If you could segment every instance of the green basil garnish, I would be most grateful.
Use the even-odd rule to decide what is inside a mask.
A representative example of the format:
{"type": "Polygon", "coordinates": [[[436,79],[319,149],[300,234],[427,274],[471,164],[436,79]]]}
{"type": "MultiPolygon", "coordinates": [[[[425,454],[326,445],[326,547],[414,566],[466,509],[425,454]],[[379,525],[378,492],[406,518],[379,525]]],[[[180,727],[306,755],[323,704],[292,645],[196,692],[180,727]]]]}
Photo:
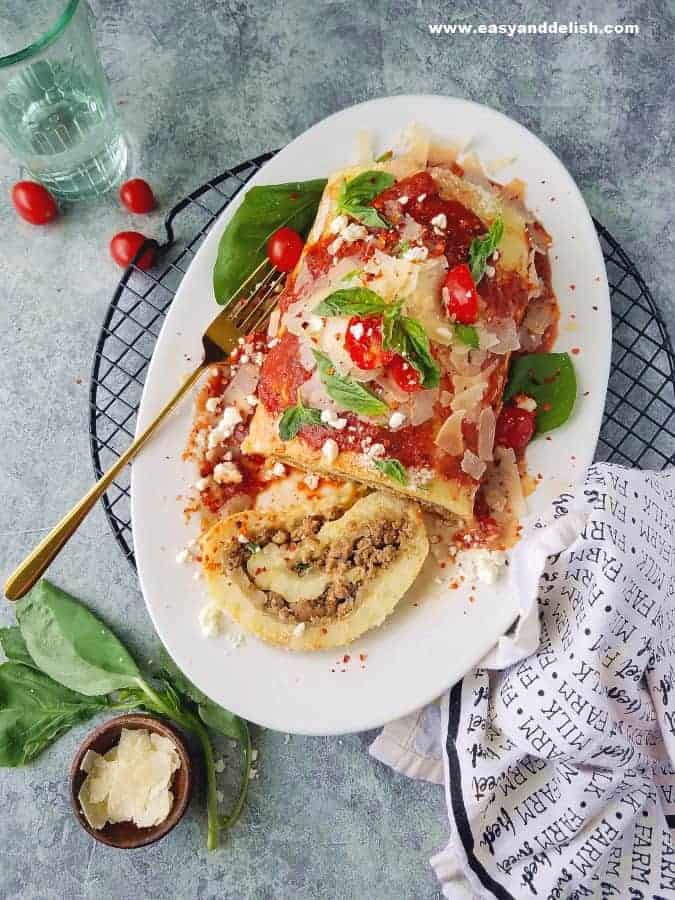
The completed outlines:
{"type": "Polygon", "coordinates": [[[227,304],[238,295],[240,287],[266,257],[266,246],[269,238],[279,227],[290,226],[304,236],[308,233],[315,218],[326,180],[318,179],[310,181],[252,187],[246,194],[241,204],[228,223],[220,239],[213,275],[213,284],[216,301],[220,304],[227,304]]]}
{"type": "Polygon", "coordinates": [[[337,214],[345,213],[368,227],[377,228],[390,228],[389,223],[372,206],[368,205],[374,198],[394,184],[395,180],[394,176],[384,172],[373,170],[369,170],[342,184],[338,199],[337,214]]]}
{"type": "Polygon", "coordinates": [[[306,425],[316,425],[321,424],[321,411],[303,405],[300,398],[298,402],[295,406],[289,407],[284,411],[279,423],[279,435],[283,441],[287,441],[293,439],[301,428],[306,425]]]}
{"type": "Polygon", "coordinates": [[[454,326],[454,332],[460,341],[474,349],[479,349],[479,339],[477,330],[474,326],[457,323],[454,326]]]}
{"type": "Polygon", "coordinates": [[[469,251],[469,264],[472,276],[476,286],[481,279],[485,271],[487,265],[487,261],[497,248],[503,236],[504,228],[503,220],[501,216],[497,216],[486,235],[472,239],[469,251]]]}
{"type": "Polygon", "coordinates": [[[511,365],[504,397],[506,401],[519,394],[524,394],[535,399],[537,403],[536,424],[536,433],[543,433],[559,427],[570,417],[575,402],[577,389],[575,372],[568,353],[536,353],[518,357],[511,365]]]}
{"type": "Polygon", "coordinates": [[[406,359],[420,374],[422,387],[429,389],[437,387],[440,382],[440,370],[438,365],[431,354],[429,338],[421,324],[415,319],[401,315],[399,311],[400,307],[390,307],[391,313],[387,312],[383,319],[383,348],[394,350],[406,359]]]}
{"type": "Polygon", "coordinates": [[[338,290],[326,297],[313,311],[317,314],[325,317],[344,316],[357,316],[364,317],[374,315],[382,315],[389,306],[380,295],[366,288],[359,287],[338,290]]]}
{"type": "Polygon", "coordinates": [[[344,408],[361,415],[372,416],[385,415],[389,410],[387,404],[357,381],[336,374],[334,364],[325,354],[315,350],[313,353],[316,360],[321,379],[329,396],[344,408]]]}
{"type": "Polygon", "coordinates": [[[406,469],[395,457],[382,460],[374,460],[375,466],[385,475],[403,485],[407,483],[408,478],[406,469]]]}

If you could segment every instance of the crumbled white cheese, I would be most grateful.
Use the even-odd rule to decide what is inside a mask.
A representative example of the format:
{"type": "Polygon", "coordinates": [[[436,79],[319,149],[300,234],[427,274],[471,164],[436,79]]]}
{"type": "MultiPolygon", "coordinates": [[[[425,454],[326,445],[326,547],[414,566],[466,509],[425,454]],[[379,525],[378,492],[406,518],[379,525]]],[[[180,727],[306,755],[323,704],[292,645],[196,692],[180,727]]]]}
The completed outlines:
{"type": "Polygon", "coordinates": [[[432,469],[427,467],[422,467],[420,468],[408,470],[408,481],[410,486],[414,488],[422,487],[434,478],[434,473],[432,469]]]}
{"type": "Polygon", "coordinates": [[[447,228],[447,216],[443,213],[439,213],[431,219],[431,224],[437,228],[443,230],[447,228]]]}
{"type": "Polygon", "coordinates": [[[176,562],[178,565],[182,565],[186,563],[190,557],[189,551],[185,548],[177,552],[176,558],[176,562]]]}
{"type": "Polygon", "coordinates": [[[402,426],[406,418],[405,414],[399,411],[395,411],[389,418],[389,428],[394,430],[402,426]]]}
{"type": "Polygon", "coordinates": [[[242,354],[239,358],[239,362],[242,364],[247,364],[249,361],[249,355],[247,354],[242,354]]]}
{"type": "Polygon", "coordinates": [[[414,246],[407,249],[403,254],[402,258],[411,261],[423,261],[427,259],[429,252],[427,246],[414,246]]]}
{"type": "Polygon", "coordinates": [[[303,479],[306,486],[313,490],[317,490],[319,483],[319,477],[315,474],[311,473],[307,473],[303,479]]]}
{"type": "Polygon", "coordinates": [[[205,407],[208,412],[214,412],[217,410],[220,403],[220,398],[214,397],[210,397],[206,400],[205,407]]]}
{"type": "Polygon", "coordinates": [[[286,469],[283,463],[278,461],[273,464],[272,470],[272,474],[276,477],[283,477],[286,473],[286,469]]]}
{"type": "Polygon", "coordinates": [[[347,216],[343,215],[338,215],[331,224],[329,229],[332,234],[338,234],[347,226],[348,222],[347,216]]]}
{"type": "Polygon", "coordinates": [[[450,330],[444,326],[440,326],[436,328],[436,332],[437,336],[446,340],[451,340],[453,336],[450,330]]]}
{"type": "Polygon", "coordinates": [[[409,197],[405,195],[403,195],[398,198],[398,203],[401,205],[406,205],[409,201],[409,197]]]}
{"type": "Polygon", "coordinates": [[[255,395],[251,394],[245,397],[246,404],[250,407],[254,407],[259,403],[258,399],[255,395]]]}
{"type": "Polygon", "coordinates": [[[209,449],[213,449],[227,439],[231,437],[237,425],[243,421],[239,410],[233,406],[227,406],[223,412],[220,420],[211,431],[208,438],[208,445],[209,449]]]}
{"type": "Polygon", "coordinates": [[[506,564],[506,554],[501,551],[477,548],[463,551],[457,558],[458,573],[468,581],[479,581],[489,584],[495,584],[506,564]]]}
{"type": "Polygon", "coordinates": [[[338,235],[328,247],[328,252],[334,256],[345,243],[349,244],[367,237],[368,233],[365,227],[356,223],[351,223],[347,224],[347,220],[345,216],[338,216],[331,225],[331,232],[338,235]],[[339,227],[335,227],[339,224],[339,227]]]}
{"type": "Polygon", "coordinates": [[[312,333],[316,333],[322,330],[323,326],[323,321],[321,317],[317,315],[312,314],[309,318],[308,323],[308,331],[312,333]]]}
{"type": "Polygon", "coordinates": [[[206,477],[202,477],[196,481],[194,486],[196,490],[200,492],[205,491],[209,484],[209,479],[206,477]]]}
{"type": "Polygon", "coordinates": [[[329,465],[335,462],[339,454],[339,447],[335,439],[329,438],[323,444],[321,452],[325,463],[329,465]]]}
{"type": "Polygon", "coordinates": [[[300,622],[294,627],[293,632],[293,637],[298,637],[302,636],[306,628],[306,622],[300,622]]]}
{"type": "Polygon", "coordinates": [[[421,202],[425,200],[427,196],[427,194],[425,193],[421,193],[423,194],[418,195],[417,200],[419,202],[421,202]]]}
{"type": "Polygon", "coordinates": [[[357,322],[349,328],[351,334],[356,340],[360,340],[364,334],[364,326],[362,322],[357,322]]]}
{"type": "Polygon", "coordinates": [[[249,540],[247,536],[241,533],[237,535],[237,539],[240,544],[245,544],[249,543],[249,540]]]}
{"type": "Polygon", "coordinates": [[[519,408],[531,412],[535,412],[537,409],[537,404],[534,398],[524,394],[518,394],[515,400],[515,405],[519,408]]]}
{"type": "Polygon", "coordinates": [[[220,484],[236,484],[242,482],[242,475],[236,464],[232,462],[223,462],[218,464],[214,467],[213,476],[215,481],[220,484]]]}
{"type": "Polygon", "coordinates": [[[379,458],[384,456],[386,452],[386,449],[384,445],[380,443],[374,443],[368,447],[366,451],[366,455],[371,459],[379,458]]]}
{"type": "Polygon", "coordinates": [[[324,424],[337,430],[343,430],[347,424],[347,419],[338,417],[334,410],[330,409],[321,411],[321,422],[324,424]]]}
{"type": "Polygon", "coordinates": [[[225,618],[223,610],[216,604],[212,602],[208,602],[199,612],[199,621],[203,637],[209,638],[215,638],[220,636],[223,632],[225,628],[225,618]]]}

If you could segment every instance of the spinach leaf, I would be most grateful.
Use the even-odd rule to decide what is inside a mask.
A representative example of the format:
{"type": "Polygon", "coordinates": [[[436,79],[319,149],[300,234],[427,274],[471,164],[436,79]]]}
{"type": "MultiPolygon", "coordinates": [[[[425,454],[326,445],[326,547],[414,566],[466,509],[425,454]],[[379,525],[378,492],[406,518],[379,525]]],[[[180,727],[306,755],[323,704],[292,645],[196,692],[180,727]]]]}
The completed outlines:
{"type": "Polygon", "coordinates": [[[377,228],[389,228],[390,224],[369,203],[395,182],[394,176],[384,172],[375,170],[369,170],[342,184],[338,200],[337,212],[347,214],[368,227],[377,228]]]}
{"type": "Polygon", "coordinates": [[[469,264],[474,282],[477,285],[484,274],[488,259],[497,248],[503,236],[504,228],[503,220],[501,216],[497,216],[493,222],[487,234],[481,237],[473,238],[470,245],[469,252],[469,264]]]}
{"type": "Polygon", "coordinates": [[[325,317],[344,316],[358,316],[363,317],[383,314],[389,306],[380,295],[366,288],[359,287],[338,290],[330,294],[314,309],[314,313],[325,317]]]}
{"type": "Polygon", "coordinates": [[[108,709],[111,705],[106,697],[84,697],[57,683],[40,671],[18,662],[6,662],[0,666],[0,766],[18,766],[30,762],[67,730],[102,710],[108,709]]]}
{"type": "Polygon", "coordinates": [[[279,435],[283,441],[288,441],[295,437],[300,429],[306,425],[314,425],[321,424],[321,411],[310,407],[305,407],[299,398],[298,402],[295,406],[289,407],[283,413],[278,425],[279,435]]]}
{"type": "Polygon", "coordinates": [[[375,466],[385,475],[403,485],[407,483],[408,478],[406,469],[395,457],[382,460],[374,460],[375,466]]]}
{"type": "Polygon", "coordinates": [[[349,378],[337,375],[333,364],[329,357],[318,351],[313,351],[318,367],[321,379],[326,388],[328,395],[344,408],[362,415],[371,416],[383,415],[389,411],[387,404],[360,383],[349,378]]]}
{"type": "Polygon", "coordinates": [[[311,181],[253,187],[249,190],[221,236],[213,277],[214,294],[217,302],[222,305],[228,303],[238,294],[240,287],[266,257],[266,244],[272,233],[282,226],[292,227],[304,236],[308,233],[315,218],[326,180],[318,179],[311,181]]]}
{"type": "Polygon", "coordinates": [[[398,310],[394,308],[391,314],[386,314],[383,323],[383,348],[394,350],[405,358],[420,374],[422,387],[427,388],[433,388],[438,386],[440,382],[440,368],[431,354],[429,339],[422,325],[415,319],[398,314],[398,310]]]}
{"type": "Polygon", "coordinates": [[[539,353],[520,356],[512,363],[505,392],[505,401],[520,393],[534,398],[537,402],[536,433],[544,433],[562,425],[570,417],[576,398],[576,378],[571,359],[567,353],[539,353]]]}
{"type": "Polygon", "coordinates": [[[479,339],[477,330],[474,326],[455,323],[454,328],[454,332],[460,341],[474,349],[479,349],[479,339]]]}
{"type": "Polygon", "coordinates": [[[136,684],[141,676],[137,665],[124,646],[106,626],[84,606],[69,595],[47,581],[42,579],[16,606],[16,615],[28,652],[38,667],[60,684],[87,696],[109,693],[136,684]]]}
{"type": "Polygon", "coordinates": [[[37,668],[32,658],[29,654],[20,630],[18,626],[0,628],[0,645],[8,661],[21,663],[30,667],[37,668]]]}

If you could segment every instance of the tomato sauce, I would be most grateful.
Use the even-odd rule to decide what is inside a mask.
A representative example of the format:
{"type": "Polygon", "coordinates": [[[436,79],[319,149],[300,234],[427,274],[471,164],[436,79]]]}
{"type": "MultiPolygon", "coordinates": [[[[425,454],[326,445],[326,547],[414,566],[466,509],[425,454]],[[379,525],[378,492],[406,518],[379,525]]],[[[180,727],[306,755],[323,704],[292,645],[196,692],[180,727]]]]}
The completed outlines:
{"type": "Polygon", "coordinates": [[[299,358],[299,342],[297,337],[286,331],[277,344],[269,349],[261,368],[258,390],[258,397],[268,411],[272,413],[278,413],[297,402],[298,390],[311,375],[301,364],[299,358]]]}
{"type": "Polygon", "coordinates": [[[433,464],[436,448],[433,442],[434,432],[430,421],[417,426],[408,426],[395,431],[361,421],[355,416],[349,413],[344,413],[348,424],[342,431],[318,425],[306,426],[301,429],[300,434],[305,443],[314,449],[320,450],[326,440],[330,438],[334,439],[341,450],[348,450],[362,454],[364,439],[370,439],[370,446],[381,443],[385,448],[385,457],[396,457],[404,466],[415,467],[429,466],[433,464]]]}

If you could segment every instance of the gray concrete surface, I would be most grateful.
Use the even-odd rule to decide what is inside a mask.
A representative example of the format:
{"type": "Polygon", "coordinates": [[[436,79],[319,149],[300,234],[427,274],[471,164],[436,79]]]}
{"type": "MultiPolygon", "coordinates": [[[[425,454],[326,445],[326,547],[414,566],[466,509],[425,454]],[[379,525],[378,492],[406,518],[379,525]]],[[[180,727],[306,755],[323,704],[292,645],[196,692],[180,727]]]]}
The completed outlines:
{"type": "MultiPolygon", "coordinates": [[[[150,179],[165,207],[221,169],[285,142],[329,113],[369,97],[406,92],[432,92],[469,97],[504,111],[532,129],[558,153],[577,180],[591,209],[636,260],[674,334],[672,210],[673,71],[675,18],[672,4],[655,0],[571,3],[533,2],[472,3],[372,2],[172,0],[95,0],[98,42],[133,149],[132,170],[150,179]],[[640,36],[552,37],[429,36],[428,22],[536,22],[558,20],[638,23],[640,36]]],[[[83,727],[65,737],[30,768],[0,771],[0,898],[252,898],[405,900],[438,896],[427,858],[445,842],[446,822],[440,789],[399,779],[367,756],[368,734],[338,739],[291,739],[269,732],[255,733],[261,765],[244,818],[218,853],[205,852],[202,806],[195,802],[186,821],[159,846],[121,854],[92,843],[72,818],[67,799],[67,768],[83,727]]],[[[51,227],[37,230],[17,220],[6,197],[19,167],[0,151],[0,496],[1,569],[3,578],[92,481],[87,432],[87,380],[99,326],[119,273],[106,255],[109,236],[131,222],[113,198],[71,208],[51,227]]],[[[136,581],[113,541],[98,508],[52,568],[51,577],[99,610],[141,656],[151,656],[155,641],[136,581]]],[[[152,217],[147,229],[160,235],[160,216],[152,217]]],[[[0,622],[12,621],[11,609],[3,607],[0,622]]]]}

